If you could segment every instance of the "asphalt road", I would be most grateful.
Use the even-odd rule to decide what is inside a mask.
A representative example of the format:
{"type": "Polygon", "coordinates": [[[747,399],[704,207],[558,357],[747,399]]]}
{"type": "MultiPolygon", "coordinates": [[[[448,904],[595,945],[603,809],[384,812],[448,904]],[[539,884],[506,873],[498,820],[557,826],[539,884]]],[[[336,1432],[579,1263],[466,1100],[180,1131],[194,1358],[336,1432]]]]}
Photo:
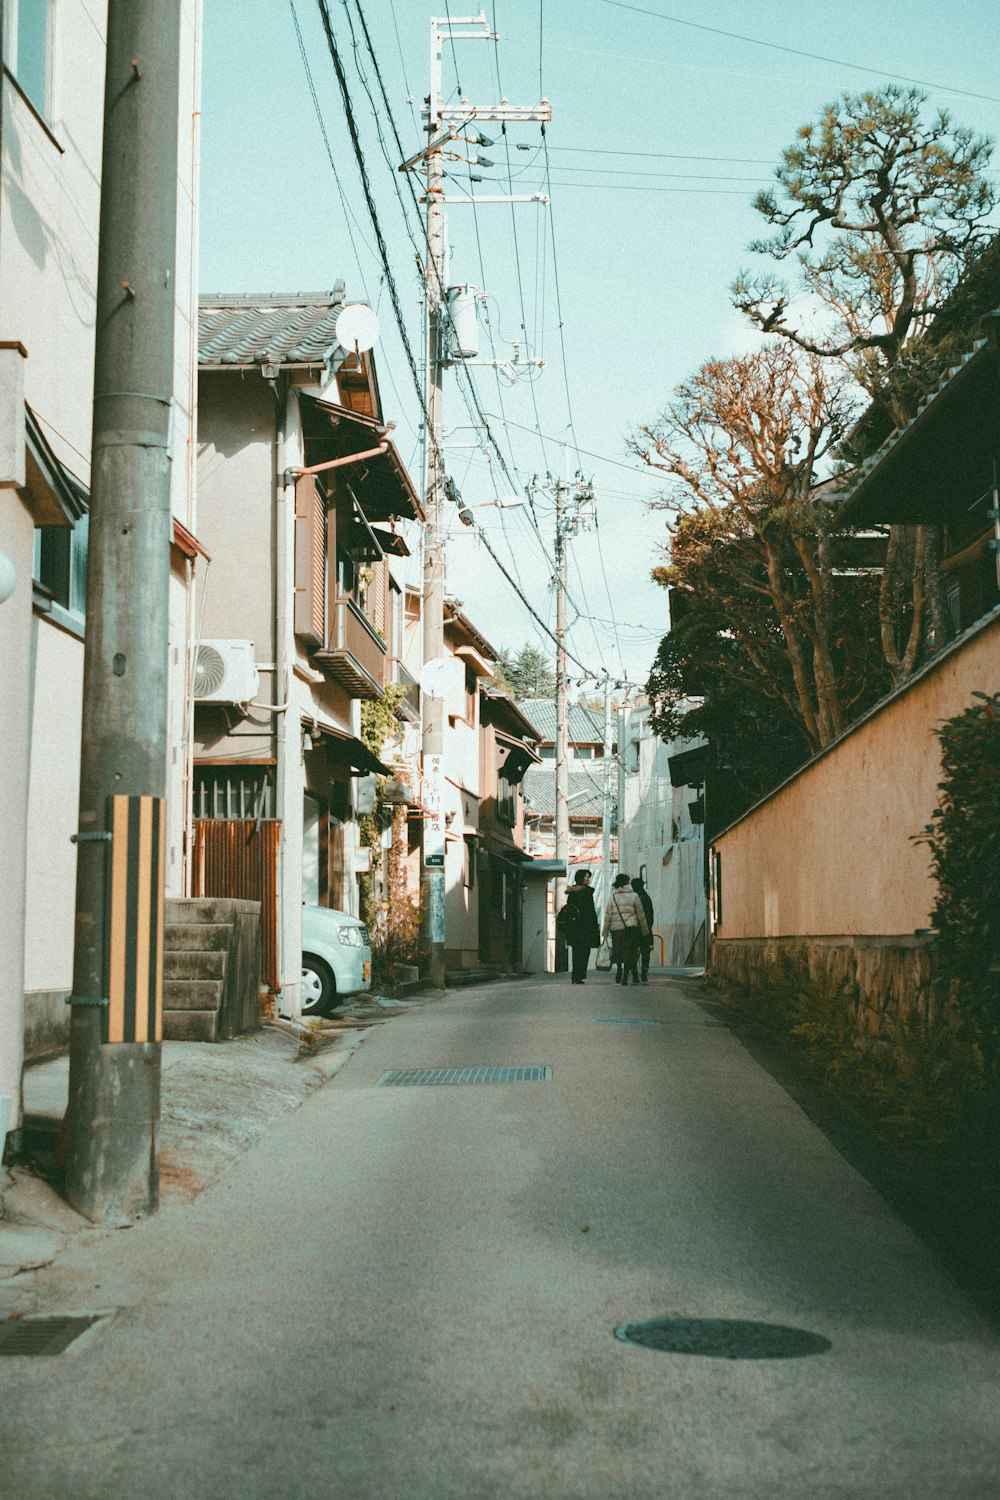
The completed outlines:
{"type": "Polygon", "coordinates": [[[47,1276],[45,1302],[52,1309],[113,1308],[114,1315],[58,1358],[0,1360],[1,1493],[29,1500],[396,1500],[936,1500],[1000,1498],[1000,1344],[919,1243],[733,1036],[667,980],[626,991],[592,977],[582,989],[560,980],[497,985],[453,995],[378,1028],[337,1075],[192,1204],[172,1207],[144,1226],[92,1242],[83,1234],[47,1276]],[[681,1317],[785,1324],[830,1341],[824,1352],[791,1359],[732,1359],[653,1351],[616,1340],[614,1329],[632,1321],[681,1317]],[[429,1087],[375,1087],[389,1068],[548,1065],[548,1082],[429,1087]]]}

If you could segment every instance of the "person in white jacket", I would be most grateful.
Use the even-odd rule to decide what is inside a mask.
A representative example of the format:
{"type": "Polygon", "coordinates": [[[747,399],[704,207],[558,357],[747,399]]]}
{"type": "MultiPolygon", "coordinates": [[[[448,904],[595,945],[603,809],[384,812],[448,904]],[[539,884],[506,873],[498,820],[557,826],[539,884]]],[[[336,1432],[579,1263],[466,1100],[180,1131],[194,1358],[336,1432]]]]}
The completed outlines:
{"type": "Polygon", "coordinates": [[[601,935],[603,941],[611,932],[612,956],[616,969],[615,982],[626,986],[631,976],[633,983],[639,983],[638,962],[642,938],[650,938],[649,925],[639,895],[631,888],[628,874],[620,873],[615,879],[612,891],[605,909],[601,935]]]}

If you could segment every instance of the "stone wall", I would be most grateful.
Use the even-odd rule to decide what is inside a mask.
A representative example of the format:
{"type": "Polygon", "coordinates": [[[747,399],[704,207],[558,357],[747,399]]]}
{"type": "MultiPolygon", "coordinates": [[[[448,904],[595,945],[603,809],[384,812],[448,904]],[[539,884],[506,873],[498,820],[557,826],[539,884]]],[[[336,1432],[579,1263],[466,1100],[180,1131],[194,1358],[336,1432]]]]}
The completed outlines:
{"type": "Polygon", "coordinates": [[[888,1022],[931,1019],[936,1007],[936,993],[933,987],[932,952],[927,937],[893,937],[823,936],[817,937],[718,939],[712,944],[711,972],[738,991],[750,992],[755,998],[755,1009],[767,1011],[768,991],[782,989],[797,975],[815,984],[826,981],[851,996],[859,1037],[882,1038],[888,1022]]]}

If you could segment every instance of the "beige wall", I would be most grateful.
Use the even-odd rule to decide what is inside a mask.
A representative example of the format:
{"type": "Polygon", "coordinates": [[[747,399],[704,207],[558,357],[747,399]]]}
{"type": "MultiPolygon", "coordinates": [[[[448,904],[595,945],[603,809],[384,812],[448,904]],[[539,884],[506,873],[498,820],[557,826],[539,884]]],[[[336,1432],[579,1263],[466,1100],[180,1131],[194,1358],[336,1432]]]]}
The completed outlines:
{"type": "Polygon", "coordinates": [[[270,388],[259,375],[207,374],[201,377],[199,398],[198,537],[213,559],[207,575],[203,632],[205,638],[250,639],[255,643],[257,662],[274,663],[274,554],[275,408],[270,388]]]}
{"type": "Polygon", "coordinates": [[[717,841],[721,856],[722,918],[716,933],[720,939],[809,935],[903,935],[929,925],[934,895],[927,848],[911,840],[925,828],[937,803],[940,756],[934,730],[940,721],[969,707],[974,691],[995,691],[1000,685],[1000,611],[946,652],[938,663],[717,841]]]}

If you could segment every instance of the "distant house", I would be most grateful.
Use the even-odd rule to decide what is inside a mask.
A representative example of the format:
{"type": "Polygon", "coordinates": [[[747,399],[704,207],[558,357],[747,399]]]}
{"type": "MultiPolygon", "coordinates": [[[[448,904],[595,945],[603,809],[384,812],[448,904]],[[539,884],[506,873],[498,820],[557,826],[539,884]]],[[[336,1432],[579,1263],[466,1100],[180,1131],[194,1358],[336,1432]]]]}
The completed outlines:
{"type": "MultiPolygon", "coordinates": [[[[601,711],[577,703],[568,705],[569,779],[568,803],[570,880],[574,867],[587,866],[593,870],[598,891],[602,856],[604,775],[604,736],[601,711]]],[[[524,778],[526,846],[534,857],[552,857],[555,852],[555,808],[556,701],[552,698],[519,700],[518,707],[537,728],[539,765],[530,768],[524,778]]],[[[612,768],[612,800],[617,801],[617,770],[612,768]]],[[[617,858],[613,841],[612,860],[617,858]]]]}
{"type": "Polygon", "coordinates": [[[416,684],[401,666],[405,604],[397,565],[409,554],[406,524],[423,518],[419,499],[384,420],[373,356],[348,354],[339,345],[334,326],[345,305],[342,282],[331,293],[202,297],[199,310],[199,534],[212,560],[197,607],[192,785],[193,895],[247,896],[263,902],[263,980],[285,1013],[297,1014],[301,968],[301,911],[303,902],[359,913],[359,877],[369,872],[371,856],[359,837],[358,818],[371,807],[372,775],[391,771],[361,738],[361,703],[382,697],[387,684],[397,683],[413,717],[416,684]]]}
{"type": "MultiPolygon", "coordinates": [[[[530,858],[525,851],[524,832],[525,826],[524,777],[540,761],[533,747],[538,730],[510,696],[485,686],[480,693],[481,744],[483,801],[480,810],[480,844],[478,864],[480,940],[480,962],[509,971],[520,971],[525,961],[524,904],[525,878],[531,878],[530,858]]],[[[529,946],[535,934],[528,933],[529,946]]]]}
{"type": "MultiPolygon", "coordinates": [[[[444,769],[445,859],[445,961],[449,971],[472,970],[484,966],[519,971],[523,964],[522,903],[528,862],[523,849],[524,805],[522,778],[526,767],[535,763],[535,728],[512,700],[491,686],[499,654],[454,601],[444,601],[444,669],[436,688],[445,701],[444,769]]],[[[407,635],[404,660],[415,676],[419,673],[422,599],[417,588],[407,589],[407,635]]],[[[421,875],[418,865],[410,868],[410,896],[417,897],[421,875]]],[[[418,828],[423,809],[414,808],[418,828]]]]}

